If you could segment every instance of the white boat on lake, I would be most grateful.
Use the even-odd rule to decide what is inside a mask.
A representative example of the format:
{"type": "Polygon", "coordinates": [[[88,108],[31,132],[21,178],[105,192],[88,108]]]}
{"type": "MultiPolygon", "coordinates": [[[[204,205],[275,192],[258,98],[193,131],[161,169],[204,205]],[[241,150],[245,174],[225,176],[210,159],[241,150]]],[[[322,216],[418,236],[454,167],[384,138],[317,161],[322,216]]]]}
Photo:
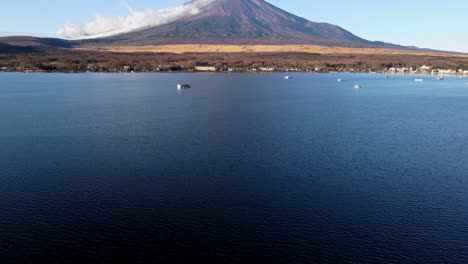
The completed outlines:
{"type": "Polygon", "coordinates": [[[192,87],[188,84],[178,84],[177,87],[178,90],[188,89],[192,87]]]}
{"type": "Polygon", "coordinates": [[[420,78],[416,79],[415,78],[415,82],[423,82],[424,80],[420,78]]]}
{"type": "Polygon", "coordinates": [[[284,79],[289,80],[289,79],[293,79],[295,77],[289,76],[285,76],[284,79]]]}

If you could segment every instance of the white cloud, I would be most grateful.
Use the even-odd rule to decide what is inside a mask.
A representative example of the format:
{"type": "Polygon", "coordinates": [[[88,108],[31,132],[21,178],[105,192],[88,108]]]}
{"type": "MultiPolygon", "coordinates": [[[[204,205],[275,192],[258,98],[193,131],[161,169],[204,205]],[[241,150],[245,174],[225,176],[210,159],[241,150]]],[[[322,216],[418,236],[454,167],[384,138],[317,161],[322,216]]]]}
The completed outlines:
{"type": "Polygon", "coordinates": [[[72,38],[74,37],[83,35],[83,31],[80,25],[71,23],[68,23],[59,28],[56,33],[57,36],[68,38],[72,38]]]}
{"type": "Polygon", "coordinates": [[[74,23],[67,23],[60,27],[56,32],[56,36],[69,39],[77,39],[94,38],[110,36],[139,29],[147,27],[161,25],[169,23],[181,17],[192,14],[198,14],[204,7],[217,0],[195,0],[183,5],[162,9],[153,9],[149,8],[141,11],[135,11],[123,0],[120,3],[129,10],[129,14],[126,16],[107,16],[99,14],[96,14],[93,20],[83,25],[74,23]]]}

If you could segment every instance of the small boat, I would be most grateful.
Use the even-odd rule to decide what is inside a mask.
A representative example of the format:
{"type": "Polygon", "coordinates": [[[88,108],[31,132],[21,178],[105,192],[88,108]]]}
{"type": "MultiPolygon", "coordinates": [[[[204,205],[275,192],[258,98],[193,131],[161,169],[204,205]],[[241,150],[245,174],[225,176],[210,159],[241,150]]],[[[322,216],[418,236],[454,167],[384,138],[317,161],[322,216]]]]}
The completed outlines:
{"type": "Polygon", "coordinates": [[[436,79],[440,81],[443,80],[445,79],[443,78],[445,77],[441,76],[436,79]]]}
{"type": "Polygon", "coordinates": [[[295,77],[289,76],[285,76],[284,79],[289,80],[289,79],[293,79],[295,77]]]}
{"type": "Polygon", "coordinates": [[[385,76],[385,79],[389,79],[389,76],[385,76]]]}
{"type": "Polygon", "coordinates": [[[336,80],[339,82],[343,82],[345,80],[341,79],[336,80]]]}
{"type": "Polygon", "coordinates": [[[355,85],[354,88],[357,89],[361,89],[361,85],[355,85]]]}
{"type": "Polygon", "coordinates": [[[415,79],[415,82],[423,82],[425,80],[418,78],[420,79],[415,79]]]}
{"type": "Polygon", "coordinates": [[[192,87],[191,86],[187,84],[178,84],[177,87],[178,90],[188,89],[192,87]]]}

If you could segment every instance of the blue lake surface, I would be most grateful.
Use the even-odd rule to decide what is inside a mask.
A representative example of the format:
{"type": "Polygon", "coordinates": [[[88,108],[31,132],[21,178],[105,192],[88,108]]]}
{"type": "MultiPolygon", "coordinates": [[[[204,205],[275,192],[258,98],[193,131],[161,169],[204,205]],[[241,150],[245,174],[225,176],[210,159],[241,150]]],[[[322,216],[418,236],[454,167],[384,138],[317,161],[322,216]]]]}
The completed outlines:
{"type": "Polygon", "coordinates": [[[284,74],[0,74],[0,263],[112,263],[116,260],[134,263],[185,262],[190,263],[368,263],[468,263],[468,87],[463,80],[453,77],[437,82],[433,76],[423,76],[425,83],[414,83],[415,75],[390,76],[363,74],[293,74],[294,80],[283,80],[284,74]],[[176,91],[176,83],[190,83],[193,89],[176,91]],[[363,89],[355,90],[354,84],[361,84],[363,89]],[[338,77],[347,80],[338,84],[338,77]]]}

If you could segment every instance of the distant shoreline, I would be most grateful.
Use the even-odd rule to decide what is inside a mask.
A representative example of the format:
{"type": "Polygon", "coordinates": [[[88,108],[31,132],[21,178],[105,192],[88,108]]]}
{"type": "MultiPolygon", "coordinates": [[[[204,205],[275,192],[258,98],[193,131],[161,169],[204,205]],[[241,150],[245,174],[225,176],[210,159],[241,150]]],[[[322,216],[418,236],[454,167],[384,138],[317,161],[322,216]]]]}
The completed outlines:
{"type": "Polygon", "coordinates": [[[297,71],[293,72],[283,71],[266,72],[256,71],[247,71],[225,72],[208,72],[186,71],[173,71],[145,72],[72,72],[50,71],[31,71],[27,72],[15,71],[0,71],[0,74],[6,74],[10,73],[21,74],[85,74],[94,75],[92,74],[116,75],[151,74],[220,74],[218,75],[225,74],[272,74],[287,74],[291,75],[298,74],[323,74],[321,75],[330,74],[338,75],[341,74],[353,74],[374,75],[399,76],[420,76],[435,77],[439,76],[468,78],[468,75],[458,74],[441,74],[419,73],[400,73],[378,72],[336,72],[332,71],[328,72],[315,72],[297,71]]]}
{"type": "Polygon", "coordinates": [[[328,73],[332,72],[367,73],[371,72],[390,74],[396,73],[401,74],[423,74],[468,75],[468,55],[427,53],[415,54],[389,54],[385,53],[377,54],[371,54],[356,52],[348,49],[342,53],[279,52],[257,52],[171,53],[137,52],[133,53],[89,50],[58,49],[53,51],[34,53],[0,54],[0,72],[62,72],[66,73],[101,72],[117,73],[126,72],[309,72],[328,73]]]}

